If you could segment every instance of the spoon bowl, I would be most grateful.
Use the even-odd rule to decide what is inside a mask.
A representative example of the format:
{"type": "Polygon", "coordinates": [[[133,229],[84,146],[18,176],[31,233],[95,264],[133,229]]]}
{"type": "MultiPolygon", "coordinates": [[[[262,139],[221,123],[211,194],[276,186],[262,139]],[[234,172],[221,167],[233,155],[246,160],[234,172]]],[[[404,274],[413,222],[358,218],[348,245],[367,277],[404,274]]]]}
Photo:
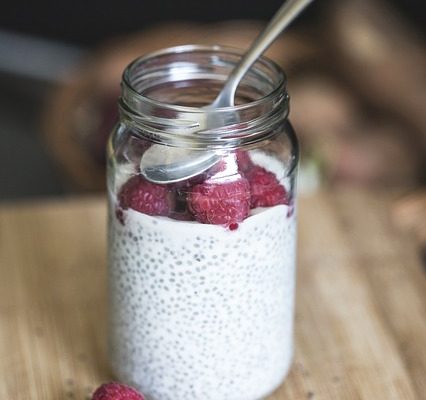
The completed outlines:
{"type": "MultiPolygon", "coordinates": [[[[226,119],[219,113],[208,113],[209,110],[234,106],[235,93],[241,80],[253,64],[273,42],[276,38],[313,0],[287,0],[280,8],[266,27],[257,37],[230,74],[222,90],[213,102],[202,109],[206,111],[198,122],[197,131],[210,130],[232,123],[238,123],[238,118],[228,114],[226,119]]],[[[196,151],[175,147],[170,147],[154,144],[143,154],[140,164],[141,174],[148,180],[155,183],[164,184],[185,180],[200,174],[213,166],[221,159],[221,155],[213,151],[196,151]]]]}

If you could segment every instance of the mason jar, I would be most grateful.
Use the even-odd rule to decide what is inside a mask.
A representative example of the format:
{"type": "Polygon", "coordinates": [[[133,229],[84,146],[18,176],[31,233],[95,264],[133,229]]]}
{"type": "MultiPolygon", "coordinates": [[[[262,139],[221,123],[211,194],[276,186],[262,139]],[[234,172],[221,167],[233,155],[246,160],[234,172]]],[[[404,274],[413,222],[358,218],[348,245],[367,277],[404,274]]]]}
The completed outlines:
{"type": "Polygon", "coordinates": [[[289,106],[284,72],[273,62],[265,58],[259,59],[240,83],[235,98],[235,106],[211,110],[202,108],[214,100],[242,53],[234,49],[218,47],[184,46],[163,50],[135,60],[124,72],[119,103],[120,119],[108,142],[109,248],[109,345],[111,366],[117,378],[136,387],[150,400],[256,400],[265,397],[280,385],[288,372],[292,360],[295,281],[295,243],[296,239],[295,186],[298,161],[297,139],[287,118],[289,106]],[[153,167],[167,164],[177,150],[190,155],[183,163],[213,156],[214,162],[185,178],[167,183],[152,181],[141,166],[149,153],[158,155],[153,167]],[[207,118],[222,122],[212,129],[199,123],[207,118]]]}

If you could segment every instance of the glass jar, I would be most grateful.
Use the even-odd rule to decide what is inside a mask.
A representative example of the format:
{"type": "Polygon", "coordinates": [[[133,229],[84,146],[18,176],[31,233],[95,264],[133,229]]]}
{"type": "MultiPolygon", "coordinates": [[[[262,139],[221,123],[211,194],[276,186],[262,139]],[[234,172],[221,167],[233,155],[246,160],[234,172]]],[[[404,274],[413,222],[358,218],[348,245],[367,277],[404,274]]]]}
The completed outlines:
{"type": "Polygon", "coordinates": [[[110,359],[114,373],[121,380],[135,386],[151,400],[257,400],[274,391],[284,379],[291,363],[293,347],[296,218],[294,208],[298,150],[297,141],[288,119],[288,99],[284,74],[276,64],[264,58],[257,61],[239,85],[235,106],[211,111],[200,108],[214,100],[231,70],[242,54],[234,49],[216,47],[184,46],[164,50],[136,60],[124,71],[120,104],[120,120],[110,138],[108,148],[109,240],[109,321],[110,359]],[[162,146],[164,158],[159,163],[167,162],[167,153],[176,148],[185,148],[197,155],[210,152],[220,156],[215,165],[184,181],[166,184],[150,183],[141,173],[140,160],[152,146],[162,146]],[[202,131],[198,122],[206,114],[219,116],[226,126],[202,131]]]}

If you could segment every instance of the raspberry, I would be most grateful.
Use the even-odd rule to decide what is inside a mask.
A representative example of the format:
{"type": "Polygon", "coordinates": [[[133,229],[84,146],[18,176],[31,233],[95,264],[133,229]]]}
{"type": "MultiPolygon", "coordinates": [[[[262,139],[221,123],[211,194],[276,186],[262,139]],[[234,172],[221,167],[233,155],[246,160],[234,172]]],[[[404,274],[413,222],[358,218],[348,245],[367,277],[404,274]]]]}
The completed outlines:
{"type": "Polygon", "coordinates": [[[286,190],[279,182],[274,174],[259,166],[254,166],[246,175],[250,185],[251,195],[251,208],[274,206],[280,204],[288,204],[288,198],[286,190]]]}
{"type": "Polygon", "coordinates": [[[248,216],[250,205],[250,201],[249,182],[244,178],[241,177],[236,180],[228,182],[215,182],[212,180],[194,186],[192,190],[188,195],[188,207],[190,211],[194,216],[196,220],[202,223],[211,224],[224,225],[228,226],[238,223],[248,216]]]}
{"type": "Polygon", "coordinates": [[[92,400],[144,400],[144,396],[139,393],[134,389],[126,385],[114,382],[101,385],[92,395],[92,400]]]}
{"type": "Polygon", "coordinates": [[[170,213],[174,206],[174,197],[166,185],[160,185],[152,183],[146,180],[141,175],[136,175],[129,179],[122,187],[118,195],[119,203],[122,209],[126,209],[131,208],[137,211],[150,215],[157,215],[166,216],[170,213]]]}
{"type": "Polygon", "coordinates": [[[247,151],[239,150],[237,150],[236,153],[237,160],[239,171],[244,172],[246,172],[253,167],[254,164],[253,164],[247,151]]]}

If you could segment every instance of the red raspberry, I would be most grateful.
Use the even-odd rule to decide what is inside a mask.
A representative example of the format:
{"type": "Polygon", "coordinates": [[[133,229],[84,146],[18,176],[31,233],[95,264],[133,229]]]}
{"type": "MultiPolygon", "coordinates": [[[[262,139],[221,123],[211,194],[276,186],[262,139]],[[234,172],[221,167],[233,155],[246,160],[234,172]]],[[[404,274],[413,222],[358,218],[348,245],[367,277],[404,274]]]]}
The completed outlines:
{"type": "Polygon", "coordinates": [[[101,385],[92,395],[92,400],[144,400],[144,396],[139,393],[134,389],[128,386],[118,383],[112,382],[101,385]]]}
{"type": "Polygon", "coordinates": [[[253,164],[247,151],[239,150],[237,150],[236,153],[237,161],[239,170],[242,172],[246,172],[253,167],[254,164],[253,164]]]}
{"type": "Polygon", "coordinates": [[[174,207],[174,197],[167,186],[152,183],[146,180],[141,175],[136,175],[131,178],[122,186],[118,195],[119,203],[122,209],[126,209],[131,208],[142,213],[150,215],[156,215],[167,216],[174,207]]]}
{"type": "Polygon", "coordinates": [[[188,208],[194,216],[196,220],[202,223],[224,225],[228,226],[239,222],[245,219],[248,215],[250,207],[250,199],[249,184],[247,180],[241,177],[234,181],[221,183],[211,180],[194,186],[192,190],[188,195],[188,208]]]}
{"type": "Polygon", "coordinates": [[[246,175],[250,185],[251,195],[251,208],[274,206],[280,204],[288,204],[288,198],[286,190],[279,182],[274,174],[259,166],[254,166],[246,175]]]}

